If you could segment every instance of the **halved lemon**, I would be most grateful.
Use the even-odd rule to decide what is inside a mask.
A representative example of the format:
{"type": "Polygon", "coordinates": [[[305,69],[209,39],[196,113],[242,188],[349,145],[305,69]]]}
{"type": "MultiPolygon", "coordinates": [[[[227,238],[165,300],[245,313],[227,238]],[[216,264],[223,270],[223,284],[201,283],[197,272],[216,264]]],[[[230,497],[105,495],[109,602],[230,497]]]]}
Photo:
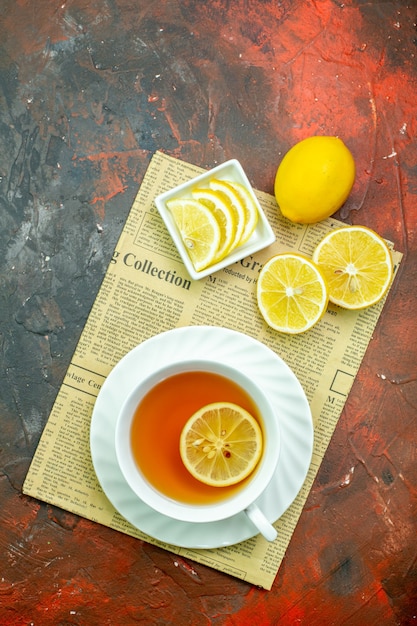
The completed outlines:
{"type": "Polygon", "coordinates": [[[393,267],[391,253],[385,241],[374,231],[364,226],[346,226],[329,232],[318,245],[313,254],[313,260],[317,263],[325,277],[328,286],[330,302],[348,309],[361,309],[376,303],[385,295],[391,283],[393,275],[393,267]]]}
{"type": "Polygon", "coordinates": [[[206,205],[213,213],[220,227],[220,242],[218,250],[213,261],[215,263],[223,259],[228,254],[232,247],[233,242],[235,238],[236,228],[235,216],[230,203],[222,198],[221,193],[210,189],[195,189],[192,193],[194,199],[206,205]]]}
{"type": "Polygon", "coordinates": [[[206,206],[196,200],[188,199],[185,200],[175,199],[166,203],[171,212],[178,229],[183,242],[196,271],[201,271],[210,265],[213,261],[217,253],[220,242],[220,227],[212,211],[206,206]]]}
{"type": "Polygon", "coordinates": [[[208,485],[220,487],[231,486],[241,481],[251,474],[258,463],[262,453],[263,443],[261,428],[255,418],[243,408],[235,404],[227,402],[217,402],[204,406],[192,415],[183,428],[180,438],[180,455],[187,470],[198,480],[208,485]]]}
{"type": "Polygon", "coordinates": [[[325,312],[328,302],[327,286],[319,268],[309,259],[299,254],[293,253],[283,253],[273,257],[265,264],[260,273],[257,285],[257,300],[260,311],[268,325],[278,331],[293,334],[305,332],[317,323],[325,312]]]}

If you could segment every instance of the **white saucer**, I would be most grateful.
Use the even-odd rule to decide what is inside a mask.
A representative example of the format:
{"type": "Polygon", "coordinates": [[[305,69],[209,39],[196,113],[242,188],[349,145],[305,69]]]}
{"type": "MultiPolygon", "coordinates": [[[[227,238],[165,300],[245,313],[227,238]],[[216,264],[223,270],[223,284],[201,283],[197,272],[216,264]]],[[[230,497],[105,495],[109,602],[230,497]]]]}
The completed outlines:
{"type": "Polygon", "coordinates": [[[191,548],[213,548],[231,545],[253,537],[258,532],[244,512],[226,520],[207,523],[193,523],[181,522],[155,512],[138,498],[126,483],[117,462],[115,450],[115,426],[120,407],[128,394],[139,379],[149,375],[162,366],[192,358],[219,361],[238,368],[261,386],[275,408],[281,431],[281,453],[274,478],[257,502],[270,522],[275,522],[291,504],[297,495],[304,481],[311,461],[314,434],[311,413],[305,394],[298,380],[284,361],[265,345],[244,334],[224,328],[205,326],[194,326],[174,329],[148,339],[126,355],[109,374],[100,391],[95,404],[91,421],[90,442],[93,465],[99,481],[107,497],[120,514],[134,526],[154,539],[180,547],[191,548]]]}

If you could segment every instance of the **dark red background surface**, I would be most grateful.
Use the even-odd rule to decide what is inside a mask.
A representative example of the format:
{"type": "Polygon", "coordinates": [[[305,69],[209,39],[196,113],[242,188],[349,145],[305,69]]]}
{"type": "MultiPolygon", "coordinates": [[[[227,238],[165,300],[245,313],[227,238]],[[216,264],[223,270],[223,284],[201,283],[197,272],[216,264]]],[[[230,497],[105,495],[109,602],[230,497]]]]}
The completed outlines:
{"type": "Polygon", "coordinates": [[[0,429],[0,623],[5,625],[188,624],[193,626],[282,625],[388,625],[417,623],[417,329],[416,318],[417,131],[416,3],[351,0],[282,1],[112,0],[2,0],[0,7],[0,338],[1,353],[0,429]],[[23,481],[46,420],[129,210],[153,153],[156,149],[207,168],[230,158],[239,158],[254,187],[272,193],[274,175],[281,157],[294,142],[313,134],[338,134],[350,148],[358,165],[354,191],[338,215],[343,221],[371,226],[405,253],[403,263],[272,590],[267,592],[22,495],[23,481]]]}

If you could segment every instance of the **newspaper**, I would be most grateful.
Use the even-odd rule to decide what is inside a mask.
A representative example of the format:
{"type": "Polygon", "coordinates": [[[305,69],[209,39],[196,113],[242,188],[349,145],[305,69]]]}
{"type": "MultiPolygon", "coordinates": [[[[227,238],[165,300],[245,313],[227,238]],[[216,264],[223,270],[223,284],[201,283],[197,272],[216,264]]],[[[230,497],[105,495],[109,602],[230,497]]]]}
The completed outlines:
{"type": "MultiPolygon", "coordinates": [[[[277,241],[272,246],[201,281],[191,281],[154,204],[155,196],[203,172],[200,168],[157,152],[153,157],[137,195],[44,430],[22,489],[24,493],[84,517],[164,548],[172,552],[267,589],[271,588],[312,485],[383,307],[383,302],[359,312],[343,310],[330,305],[323,319],[310,331],[301,335],[285,335],[267,328],[257,309],[255,287],[260,266],[275,253],[291,250],[310,255],[318,242],[330,229],[341,224],[332,218],[315,225],[293,225],[281,216],[273,196],[259,191],[255,192],[277,236],[277,241]],[[135,346],[152,336],[173,328],[192,325],[224,326],[245,333],[264,343],[286,361],[301,382],[311,407],[315,432],[313,458],[305,481],[294,502],[276,523],[279,538],[271,544],[258,535],[242,543],[219,549],[184,549],[157,541],[131,525],[114,509],[101,489],[93,469],[89,446],[89,431],[94,402],[106,377],[118,361],[135,346]]],[[[392,249],[394,264],[399,265],[402,255],[392,249]]]]}

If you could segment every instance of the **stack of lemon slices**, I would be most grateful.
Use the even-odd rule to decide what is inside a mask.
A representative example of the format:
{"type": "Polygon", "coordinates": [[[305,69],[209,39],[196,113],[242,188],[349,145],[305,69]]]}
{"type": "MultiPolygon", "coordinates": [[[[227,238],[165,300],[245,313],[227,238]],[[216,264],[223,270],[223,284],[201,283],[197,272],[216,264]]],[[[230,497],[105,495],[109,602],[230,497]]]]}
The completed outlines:
{"type": "Polygon", "coordinates": [[[258,209],[251,195],[244,185],[237,182],[213,179],[206,188],[197,188],[192,193],[192,197],[173,199],[166,203],[172,215],[186,249],[196,271],[200,271],[217,263],[223,259],[236,248],[244,244],[250,238],[256,227],[258,220],[258,209]]]}
{"type": "Polygon", "coordinates": [[[365,226],[346,226],[331,231],[323,238],[314,251],[312,259],[293,253],[285,253],[277,255],[269,260],[261,270],[257,285],[257,300],[260,311],[268,325],[276,330],[291,334],[303,333],[313,327],[324,315],[329,301],[341,307],[352,310],[363,309],[380,301],[387,292],[393,277],[393,267],[391,253],[385,241],[375,232],[365,226]]]}

